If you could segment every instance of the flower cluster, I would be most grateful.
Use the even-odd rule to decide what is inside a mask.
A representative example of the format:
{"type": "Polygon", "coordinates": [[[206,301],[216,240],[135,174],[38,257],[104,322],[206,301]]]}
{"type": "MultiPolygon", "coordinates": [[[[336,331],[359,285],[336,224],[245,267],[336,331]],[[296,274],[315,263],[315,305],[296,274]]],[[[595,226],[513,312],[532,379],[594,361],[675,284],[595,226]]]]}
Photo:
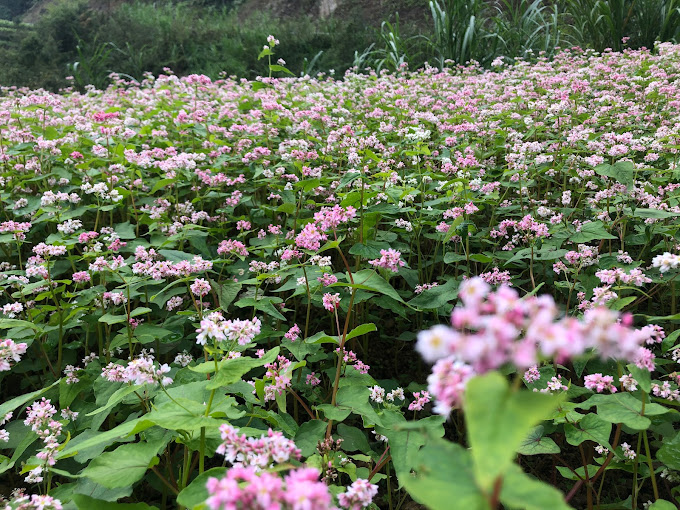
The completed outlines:
{"type": "Polygon", "coordinates": [[[387,250],[380,250],[381,257],[379,259],[371,260],[368,263],[374,266],[383,268],[395,273],[399,271],[399,268],[405,266],[405,262],[401,258],[401,253],[393,249],[387,250]]]}
{"type": "Polygon", "coordinates": [[[229,320],[225,320],[220,312],[213,312],[200,322],[200,327],[196,331],[197,335],[196,342],[200,345],[205,345],[208,340],[235,342],[241,345],[247,345],[261,332],[261,321],[256,317],[251,320],[243,320],[239,319],[229,320]]]}
{"type": "Polygon", "coordinates": [[[265,365],[266,370],[265,377],[271,379],[272,384],[265,386],[264,391],[264,401],[272,401],[276,399],[276,395],[282,395],[285,390],[291,386],[291,376],[290,374],[292,362],[284,356],[278,356],[276,362],[265,365]]]}
{"type": "MultiPolygon", "coordinates": [[[[496,369],[508,362],[522,369],[535,366],[543,359],[555,359],[561,362],[577,357],[590,350],[596,351],[603,359],[612,358],[636,362],[639,367],[654,370],[654,355],[643,345],[660,341],[663,337],[658,328],[650,327],[639,329],[632,328],[630,316],[619,317],[618,313],[603,307],[589,309],[582,320],[568,317],[559,318],[557,307],[550,296],[520,298],[516,290],[504,285],[494,292],[484,280],[478,277],[463,281],[458,294],[462,303],[454,308],[451,315],[452,328],[440,325],[419,333],[416,348],[426,361],[436,363],[428,380],[430,392],[437,400],[436,412],[448,413],[451,408],[460,405],[466,381],[472,376],[496,369]]],[[[613,380],[592,375],[587,384],[598,390],[616,391],[613,380]]],[[[525,376],[528,380],[534,377],[530,371],[525,376]]]]}
{"type": "Polygon", "coordinates": [[[259,472],[252,466],[250,467],[234,467],[229,469],[224,477],[220,479],[211,477],[206,484],[209,496],[205,503],[210,510],[230,510],[239,508],[253,510],[328,510],[333,508],[331,495],[327,486],[319,480],[319,474],[317,470],[312,468],[300,468],[291,471],[282,478],[275,474],[266,472],[259,472]]]}
{"type": "Polygon", "coordinates": [[[224,456],[229,463],[236,467],[254,467],[258,469],[265,469],[275,464],[285,463],[292,459],[299,460],[301,455],[300,451],[292,440],[285,438],[281,432],[276,432],[271,429],[263,436],[259,438],[248,438],[245,434],[239,435],[239,430],[231,425],[225,423],[219,427],[222,441],[215,452],[224,456]]]}
{"type": "Polygon", "coordinates": [[[246,247],[242,242],[235,240],[224,240],[220,242],[216,252],[221,255],[237,255],[243,257],[250,255],[246,247]]]}
{"type": "Polygon", "coordinates": [[[141,355],[124,365],[117,364],[112,362],[102,369],[102,377],[111,382],[122,382],[131,383],[135,385],[142,385],[146,384],[153,385],[159,384],[165,386],[172,384],[172,378],[166,375],[171,370],[168,364],[163,364],[156,368],[153,356],[149,353],[143,352],[141,355]]]}
{"type": "Polygon", "coordinates": [[[21,355],[25,354],[27,347],[27,343],[17,343],[10,339],[0,340],[0,372],[11,370],[12,362],[16,363],[21,360],[21,355]]]}

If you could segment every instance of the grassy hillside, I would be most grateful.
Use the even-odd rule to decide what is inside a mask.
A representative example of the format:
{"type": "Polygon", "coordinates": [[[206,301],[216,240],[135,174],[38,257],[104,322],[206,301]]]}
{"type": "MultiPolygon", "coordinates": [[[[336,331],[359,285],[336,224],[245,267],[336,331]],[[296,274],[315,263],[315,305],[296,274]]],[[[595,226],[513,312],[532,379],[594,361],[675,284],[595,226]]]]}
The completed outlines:
{"type": "Polygon", "coordinates": [[[354,0],[336,1],[337,9],[320,18],[320,1],[295,2],[282,0],[159,2],[108,0],[42,0],[25,4],[26,9],[13,18],[29,22],[33,29],[26,25],[19,31],[12,22],[6,21],[7,35],[0,34],[4,50],[0,58],[0,84],[55,88],[67,86],[67,75],[74,76],[76,85],[81,87],[89,83],[105,87],[110,71],[141,81],[145,72],[160,73],[166,66],[179,74],[200,73],[216,76],[223,72],[229,75],[252,77],[267,71],[257,56],[269,33],[274,33],[281,41],[280,54],[296,74],[333,69],[340,74],[353,64],[355,50],[361,51],[377,41],[380,22],[399,11],[415,33],[426,25],[427,7],[425,2],[388,0],[370,3],[354,0]]]}
{"type": "Polygon", "coordinates": [[[213,0],[171,1],[125,0],[0,0],[0,15],[8,18],[0,28],[0,85],[40,87],[56,90],[72,83],[65,78],[73,76],[73,85],[82,90],[89,84],[102,88],[110,82],[109,75],[114,72],[126,79],[140,81],[148,71],[156,75],[168,68],[180,75],[205,74],[214,78],[224,74],[250,78],[269,73],[266,64],[256,59],[269,33],[281,40],[277,55],[295,75],[326,73],[342,74],[350,68],[394,71],[407,64],[412,70],[429,63],[443,69],[449,61],[462,64],[475,60],[487,68],[500,57],[533,60],[554,55],[556,48],[578,46],[597,50],[654,47],[656,41],[677,41],[680,30],[680,0],[457,0],[213,0]]]}

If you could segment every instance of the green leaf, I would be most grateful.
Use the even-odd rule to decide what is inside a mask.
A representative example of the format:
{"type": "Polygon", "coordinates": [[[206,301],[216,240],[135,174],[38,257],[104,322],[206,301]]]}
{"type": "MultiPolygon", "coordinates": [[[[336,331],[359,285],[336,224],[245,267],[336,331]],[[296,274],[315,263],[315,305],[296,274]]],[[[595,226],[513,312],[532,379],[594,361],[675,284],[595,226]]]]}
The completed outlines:
{"type": "Polygon", "coordinates": [[[665,500],[659,499],[660,500],[656,500],[653,504],[648,507],[648,510],[677,510],[677,509],[676,505],[672,503],[665,500]]]}
{"type": "Polygon", "coordinates": [[[131,240],[132,239],[136,239],[137,237],[135,233],[135,226],[128,221],[123,223],[117,224],[114,229],[121,239],[131,240]]]}
{"type": "Polygon", "coordinates": [[[305,343],[312,344],[332,343],[339,344],[337,337],[327,335],[323,330],[309,337],[305,341],[305,343]]]}
{"type": "Polygon", "coordinates": [[[640,387],[644,392],[649,393],[651,392],[651,373],[646,369],[642,369],[633,363],[626,365],[631,374],[638,383],[640,387]]]}
{"type": "Polygon", "coordinates": [[[113,393],[109,398],[107,404],[85,415],[88,416],[93,416],[108,410],[113,407],[119,403],[128,395],[132,393],[139,388],[133,385],[126,384],[120,388],[113,393]]]}
{"type": "Polygon", "coordinates": [[[216,467],[206,471],[198,476],[186,487],[181,491],[177,497],[177,503],[189,509],[193,508],[205,502],[209,495],[206,486],[208,479],[212,477],[217,478],[223,478],[227,469],[226,467],[216,467]]]}
{"type": "Polygon", "coordinates": [[[142,442],[122,445],[113,451],[104,453],[92,460],[88,466],[83,470],[82,475],[107,488],[126,487],[131,485],[142,479],[148,469],[158,463],[157,453],[161,444],[142,442]]]}
{"type": "Polygon", "coordinates": [[[151,190],[150,193],[152,195],[163,188],[165,188],[170,184],[171,184],[176,181],[174,180],[176,179],[162,179],[158,181],[157,181],[151,190]]]}
{"type": "Polygon", "coordinates": [[[454,508],[469,510],[488,510],[489,506],[486,499],[477,486],[473,472],[473,464],[470,453],[461,446],[441,439],[434,439],[417,454],[416,476],[405,477],[402,481],[403,485],[415,501],[432,510],[450,510],[454,508]]]}
{"type": "Polygon", "coordinates": [[[321,404],[314,407],[323,412],[325,417],[330,420],[337,422],[341,422],[345,420],[351,413],[351,409],[337,407],[330,404],[321,404]]]}
{"type": "Polygon", "coordinates": [[[225,360],[219,364],[219,370],[206,387],[208,389],[214,389],[234,383],[241,380],[244,375],[254,368],[261,367],[274,361],[278,355],[279,351],[279,346],[267,352],[262,358],[243,357],[225,360]]]}
{"type": "Polygon", "coordinates": [[[439,285],[433,288],[424,291],[409,301],[408,304],[419,309],[437,309],[456,299],[457,295],[458,282],[454,280],[450,280],[443,285],[439,285]]]}
{"type": "Polygon", "coordinates": [[[26,394],[15,397],[1,404],[0,405],[0,417],[4,417],[8,412],[13,411],[18,407],[30,401],[35,399],[40,396],[54,386],[59,383],[60,380],[58,380],[46,387],[31,393],[26,394]]]}
{"type": "Polygon", "coordinates": [[[128,437],[132,434],[140,432],[154,426],[154,422],[149,420],[145,416],[122,423],[110,430],[101,432],[89,439],[78,444],[68,445],[56,458],[68,457],[77,452],[103,444],[107,444],[112,441],[116,441],[128,437]]]}
{"type": "Polygon", "coordinates": [[[580,231],[570,235],[569,240],[573,243],[586,243],[594,240],[611,239],[617,239],[617,237],[609,233],[604,227],[603,223],[600,220],[583,225],[580,231]]]}
{"type": "Polygon", "coordinates": [[[146,419],[163,428],[176,431],[181,430],[189,431],[198,430],[204,427],[217,429],[224,421],[213,418],[204,415],[205,411],[205,407],[202,402],[198,402],[183,398],[176,398],[174,401],[170,400],[159,405],[150,413],[144,416],[146,419]]]}
{"type": "Polygon", "coordinates": [[[497,372],[491,372],[486,375],[473,378],[468,382],[465,394],[465,421],[473,456],[476,479],[483,490],[490,491],[496,479],[504,474],[511,464],[516,453],[532,428],[551,415],[551,411],[558,405],[561,399],[556,396],[530,391],[511,391],[506,378],[497,372]]]}
{"type": "Polygon", "coordinates": [[[647,416],[660,415],[668,412],[668,409],[658,404],[646,403],[644,415],[642,413],[642,402],[633,396],[630,392],[607,395],[594,395],[578,406],[583,409],[588,409],[594,405],[597,405],[597,413],[599,417],[612,423],[621,423],[635,430],[645,430],[650,426],[651,422],[647,416]]]}
{"type": "Polygon", "coordinates": [[[540,481],[524,473],[519,466],[513,464],[508,469],[502,483],[500,498],[503,505],[506,509],[536,510],[568,510],[571,508],[564,500],[563,494],[556,488],[546,483],[540,481]]]}
{"type": "Polygon", "coordinates": [[[220,307],[223,311],[227,311],[228,307],[235,299],[242,288],[242,284],[229,280],[228,280],[221,284],[219,284],[213,280],[211,283],[216,290],[218,297],[220,307]]]}
{"type": "Polygon", "coordinates": [[[20,442],[16,447],[13,454],[11,458],[3,457],[0,463],[0,475],[13,467],[28,447],[36,441],[38,437],[35,433],[29,430],[20,442]]]}
{"type": "Polygon", "coordinates": [[[288,203],[281,204],[276,210],[278,212],[282,212],[289,215],[294,213],[296,210],[296,205],[297,204],[288,202],[288,203]]]}
{"type": "Polygon", "coordinates": [[[127,322],[127,315],[115,315],[108,313],[106,313],[99,318],[98,321],[110,325],[121,323],[127,322]]]}
{"type": "Polygon", "coordinates": [[[595,166],[595,172],[599,175],[610,177],[627,186],[633,184],[634,176],[634,170],[635,168],[633,163],[628,161],[620,161],[612,165],[606,163],[595,166]]]}
{"type": "Polygon", "coordinates": [[[403,300],[392,286],[375,271],[371,269],[364,269],[353,274],[354,281],[357,288],[361,288],[374,291],[388,296],[400,302],[406,304],[403,300]]]}
{"type": "Polygon", "coordinates": [[[347,334],[346,341],[351,339],[357,337],[361,336],[370,332],[377,331],[376,325],[372,323],[367,324],[363,324],[357,327],[352,330],[347,334]]]}
{"type": "Polygon", "coordinates": [[[79,510],[90,510],[94,509],[101,510],[157,510],[157,506],[150,506],[145,503],[121,503],[105,501],[93,498],[84,494],[74,494],[72,498],[73,502],[79,510]]]}
{"type": "Polygon", "coordinates": [[[378,425],[382,425],[381,419],[379,418],[369,401],[370,395],[370,389],[364,386],[352,385],[341,387],[337,392],[336,401],[338,407],[348,409],[352,412],[366,418],[371,424],[378,425]]]}
{"type": "Polygon", "coordinates": [[[356,451],[365,452],[370,452],[371,449],[365,434],[362,430],[356,427],[352,427],[341,423],[337,427],[337,433],[340,438],[343,439],[342,446],[342,450],[346,452],[352,452],[356,451]]]}
{"type": "Polygon", "coordinates": [[[321,420],[310,420],[310,421],[303,423],[298,430],[294,439],[295,443],[302,453],[302,456],[306,458],[312,455],[316,450],[317,444],[325,438],[327,423],[321,420]]]}
{"type": "MultiPolygon", "coordinates": [[[[204,374],[215,372],[215,364],[213,360],[209,362],[205,362],[195,366],[188,367],[191,371],[204,374]]],[[[264,359],[270,360],[263,363],[269,363],[275,359],[279,351],[279,347],[275,347],[275,348],[267,352],[263,358],[259,358],[258,361],[264,359]],[[270,354],[274,352],[277,354],[270,354]]],[[[242,357],[240,358],[228,359],[218,362],[218,371],[226,364],[234,361],[238,359],[243,360],[248,360],[249,364],[255,359],[247,357],[242,357]]],[[[239,365],[231,365],[235,367],[239,365]]]]}
{"type": "Polygon", "coordinates": [[[21,327],[24,328],[28,328],[38,332],[42,332],[43,330],[41,327],[31,322],[17,319],[0,318],[0,329],[6,329],[17,328],[21,327]]]}
{"type": "Polygon", "coordinates": [[[590,413],[578,422],[573,424],[568,423],[564,425],[565,434],[567,442],[573,446],[577,446],[587,440],[589,440],[607,447],[611,450],[611,446],[609,443],[612,427],[611,423],[601,418],[596,414],[590,413]]]}
{"type": "Polygon", "coordinates": [[[61,379],[59,386],[59,404],[62,409],[70,406],[79,394],[86,389],[91,388],[91,382],[86,380],[82,380],[74,384],[67,384],[67,379],[61,379]]]}
{"type": "Polygon", "coordinates": [[[292,76],[295,76],[291,71],[283,66],[276,64],[271,64],[273,65],[269,65],[270,70],[274,72],[283,72],[292,76]]]}
{"type": "MultiPolygon", "coordinates": [[[[339,190],[343,188],[355,180],[361,177],[361,172],[346,172],[342,177],[339,184],[335,190],[339,190]]],[[[356,253],[351,253],[354,254],[356,253]]],[[[379,257],[379,252],[378,255],[379,257]]]]}
{"type": "Polygon", "coordinates": [[[680,472],[680,432],[678,432],[673,439],[664,441],[662,446],[657,453],[657,459],[665,464],[669,468],[680,472]]]}
{"type": "Polygon", "coordinates": [[[633,211],[628,208],[624,208],[624,213],[629,210],[628,214],[632,213],[632,216],[642,218],[666,219],[668,218],[680,216],[680,213],[676,213],[657,209],[637,208],[633,211]]]}
{"type": "Polygon", "coordinates": [[[551,438],[543,436],[544,426],[536,426],[518,448],[517,453],[524,455],[553,454],[560,453],[560,448],[551,438]]]}
{"type": "Polygon", "coordinates": [[[407,422],[402,413],[396,411],[384,410],[381,415],[383,426],[376,426],[376,432],[387,437],[396,474],[401,484],[405,484],[407,479],[411,478],[411,471],[417,464],[417,454],[420,449],[434,438],[440,438],[445,434],[443,425],[445,418],[441,416],[433,416],[413,422],[407,422]]]}

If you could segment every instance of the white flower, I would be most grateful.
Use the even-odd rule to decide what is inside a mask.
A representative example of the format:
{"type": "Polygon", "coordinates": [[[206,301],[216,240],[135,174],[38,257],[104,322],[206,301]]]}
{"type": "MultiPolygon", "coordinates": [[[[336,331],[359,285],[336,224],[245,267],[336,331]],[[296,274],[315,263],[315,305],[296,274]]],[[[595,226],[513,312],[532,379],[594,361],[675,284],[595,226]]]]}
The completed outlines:
{"type": "Polygon", "coordinates": [[[449,355],[451,351],[451,346],[455,345],[459,339],[459,334],[454,330],[444,325],[436,325],[430,329],[419,332],[417,337],[416,350],[421,354],[425,361],[432,363],[449,355]]]}

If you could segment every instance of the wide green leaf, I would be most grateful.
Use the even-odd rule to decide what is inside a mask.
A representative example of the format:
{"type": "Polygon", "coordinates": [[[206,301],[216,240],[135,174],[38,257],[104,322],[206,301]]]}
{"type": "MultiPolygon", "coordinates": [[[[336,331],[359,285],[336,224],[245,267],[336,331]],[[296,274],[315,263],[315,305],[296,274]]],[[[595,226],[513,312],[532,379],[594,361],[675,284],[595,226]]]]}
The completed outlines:
{"type": "Polygon", "coordinates": [[[198,476],[186,487],[181,491],[177,497],[177,503],[189,509],[193,508],[205,502],[209,495],[206,487],[207,481],[211,478],[221,478],[225,475],[227,468],[225,467],[216,467],[206,471],[198,476]]]}
{"type": "Polygon", "coordinates": [[[592,413],[587,415],[578,422],[572,424],[568,423],[564,425],[565,434],[567,442],[574,446],[579,446],[583,441],[589,440],[612,449],[609,443],[612,427],[612,423],[601,418],[596,414],[592,413]]]}
{"type": "Polygon", "coordinates": [[[227,311],[229,306],[236,298],[242,287],[240,283],[228,280],[220,284],[211,279],[211,284],[217,293],[220,307],[223,311],[227,311]]]}
{"type": "Polygon", "coordinates": [[[36,399],[57,384],[59,384],[60,380],[58,380],[46,387],[27,394],[20,395],[0,404],[0,417],[4,417],[8,412],[13,411],[18,407],[32,400],[36,399]]]}
{"type": "Polygon", "coordinates": [[[367,333],[377,331],[376,325],[372,323],[364,324],[358,326],[353,329],[347,334],[346,341],[351,339],[357,337],[367,334],[367,333]]]}
{"type": "Polygon", "coordinates": [[[381,419],[379,418],[369,401],[370,391],[368,387],[357,385],[348,385],[340,388],[337,393],[336,402],[338,407],[348,409],[354,413],[362,416],[368,420],[371,424],[378,425],[382,425],[381,419]]]}
{"type": "Polygon", "coordinates": [[[121,503],[105,501],[88,496],[84,494],[74,494],[72,500],[78,509],[79,510],[144,510],[157,510],[157,506],[150,506],[145,503],[121,503]]]}
{"type": "Polygon", "coordinates": [[[308,457],[315,452],[318,442],[324,439],[327,426],[327,423],[321,420],[311,420],[302,424],[299,428],[294,439],[296,445],[301,451],[303,457],[308,457]]]}
{"type": "Polygon", "coordinates": [[[521,444],[516,453],[523,455],[554,454],[560,453],[560,447],[550,438],[543,435],[544,427],[542,426],[536,426],[521,444]]]}
{"type": "Polygon", "coordinates": [[[408,422],[401,412],[386,410],[380,415],[384,426],[376,426],[376,432],[387,437],[395,471],[399,481],[403,485],[411,476],[411,472],[418,464],[417,455],[420,449],[434,439],[441,438],[444,434],[444,416],[433,416],[413,422],[408,422]]]}
{"type": "Polygon", "coordinates": [[[673,439],[664,441],[657,453],[657,459],[665,464],[669,468],[680,472],[680,432],[678,432],[673,439]]]}
{"type": "Polygon", "coordinates": [[[648,510],[677,510],[677,506],[671,502],[661,499],[657,500],[648,507],[648,510]]]}
{"type": "Polygon", "coordinates": [[[206,386],[207,389],[215,389],[240,381],[244,375],[254,368],[262,367],[266,364],[272,363],[277,358],[279,351],[279,346],[267,352],[262,358],[257,358],[241,357],[223,361],[219,366],[219,370],[206,386]]]}
{"type": "Polygon", "coordinates": [[[515,455],[532,428],[551,415],[552,410],[560,403],[560,397],[537,392],[511,390],[505,377],[495,371],[473,378],[468,383],[465,394],[465,420],[474,463],[475,478],[484,491],[490,491],[496,479],[504,474],[512,462],[515,455]]]}
{"type": "Polygon", "coordinates": [[[380,293],[388,296],[402,303],[406,304],[397,292],[382,276],[372,269],[364,269],[353,274],[355,285],[361,286],[357,288],[362,288],[380,293]]]}
{"type": "Polygon", "coordinates": [[[82,471],[82,475],[107,488],[126,487],[131,485],[142,479],[148,469],[158,463],[157,455],[160,445],[156,443],[141,442],[137,443],[121,445],[113,451],[104,453],[92,460],[88,466],[82,471]]]}
{"type": "Polygon", "coordinates": [[[599,417],[611,423],[621,423],[635,430],[645,430],[650,426],[651,422],[647,416],[659,415],[667,413],[668,409],[658,404],[646,403],[644,413],[642,411],[642,402],[630,393],[625,392],[608,395],[594,395],[578,406],[583,409],[588,409],[594,405],[597,407],[597,413],[599,417]]]}
{"type": "Polygon", "coordinates": [[[440,285],[424,291],[409,301],[408,304],[419,309],[436,309],[456,299],[457,293],[458,282],[454,280],[450,280],[443,285],[440,285]]]}
{"type": "Polygon", "coordinates": [[[477,486],[474,475],[473,464],[470,453],[460,445],[440,439],[434,439],[418,452],[416,462],[416,476],[403,477],[403,485],[416,502],[424,505],[431,510],[450,510],[454,508],[469,510],[488,510],[489,506],[486,499],[477,486]]]}
{"type": "Polygon", "coordinates": [[[122,401],[123,401],[126,396],[135,392],[139,387],[130,384],[126,384],[120,388],[113,393],[109,398],[107,404],[87,414],[86,416],[92,416],[101,413],[110,409],[122,401]]]}
{"type": "Polygon", "coordinates": [[[503,480],[501,490],[500,499],[506,509],[529,510],[568,510],[571,508],[564,500],[563,494],[556,488],[524,473],[519,466],[513,464],[508,469],[503,480]]]}
{"type": "Polygon", "coordinates": [[[144,416],[123,423],[107,431],[103,431],[81,443],[73,445],[69,445],[56,457],[59,458],[67,457],[76,452],[85,450],[99,445],[126,438],[133,434],[148,429],[156,424],[148,419],[144,416]]]}

